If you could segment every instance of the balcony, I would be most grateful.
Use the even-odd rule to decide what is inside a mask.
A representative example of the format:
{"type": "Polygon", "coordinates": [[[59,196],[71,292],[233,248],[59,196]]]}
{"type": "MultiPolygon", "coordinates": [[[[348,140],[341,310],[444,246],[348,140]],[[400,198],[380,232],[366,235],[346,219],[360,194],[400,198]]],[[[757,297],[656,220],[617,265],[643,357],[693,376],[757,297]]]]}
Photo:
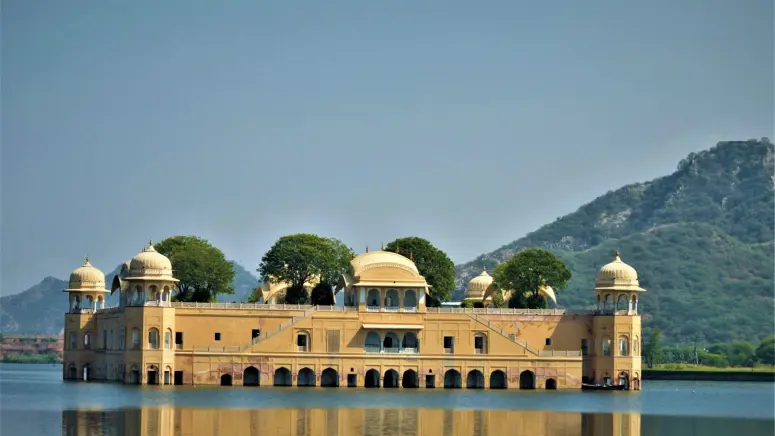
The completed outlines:
{"type": "Polygon", "coordinates": [[[368,345],[363,348],[367,354],[419,354],[419,348],[405,347],[390,347],[384,348],[378,345],[368,345]]]}

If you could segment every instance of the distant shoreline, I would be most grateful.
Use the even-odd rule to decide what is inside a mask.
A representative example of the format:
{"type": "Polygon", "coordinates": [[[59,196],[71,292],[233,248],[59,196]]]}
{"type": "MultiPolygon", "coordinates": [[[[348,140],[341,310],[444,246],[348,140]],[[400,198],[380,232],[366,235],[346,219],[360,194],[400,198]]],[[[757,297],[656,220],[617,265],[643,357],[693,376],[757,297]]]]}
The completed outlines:
{"type": "Polygon", "coordinates": [[[746,382],[775,382],[775,372],[767,371],[734,370],[716,371],[690,370],[672,370],[650,369],[643,369],[643,381],[655,380],[670,381],[723,381],[746,382]]]}

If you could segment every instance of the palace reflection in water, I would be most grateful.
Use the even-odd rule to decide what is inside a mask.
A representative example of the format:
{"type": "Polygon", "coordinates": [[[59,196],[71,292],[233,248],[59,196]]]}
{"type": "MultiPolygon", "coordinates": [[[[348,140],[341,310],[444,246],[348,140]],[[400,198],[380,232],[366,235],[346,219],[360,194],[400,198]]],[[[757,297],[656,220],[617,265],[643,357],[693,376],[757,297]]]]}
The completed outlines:
{"type": "Polygon", "coordinates": [[[174,436],[239,435],[353,436],[366,435],[383,436],[406,435],[428,436],[489,435],[535,436],[552,435],[587,436],[597,435],[640,436],[640,414],[586,414],[565,412],[533,411],[415,409],[265,409],[258,410],[207,409],[162,407],[109,411],[62,411],[63,436],[112,435],[174,436]]]}

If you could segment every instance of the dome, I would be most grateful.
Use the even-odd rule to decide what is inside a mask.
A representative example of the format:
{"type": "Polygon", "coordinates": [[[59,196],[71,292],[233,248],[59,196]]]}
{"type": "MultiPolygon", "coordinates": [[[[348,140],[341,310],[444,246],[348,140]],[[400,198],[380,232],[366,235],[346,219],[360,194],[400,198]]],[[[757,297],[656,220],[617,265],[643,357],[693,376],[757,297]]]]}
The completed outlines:
{"type": "Polygon", "coordinates": [[[358,256],[351,260],[352,273],[355,277],[360,276],[362,272],[374,267],[380,267],[385,266],[394,267],[406,270],[418,276],[420,275],[416,266],[412,260],[402,255],[393,252],[385,251],[376,251],[366,253],[358,256]]]}
{"type": "Polygon", "coordinates": [[[621,260],[619,252],[617,251],[614,260],[600,268],[595,280],[596,287],[635,287],[639,289],[638,275],[636,270],[631,266],[625,263],[621,260]]]}
{"type": "Polygon", "coordinates": [[[105,290],[105,277],[104,273],[90,264],[88,256],[84,264],[70,273],[69,284],[69,290],[76,290],[83,289],[88,290],[105,290]]]}
{"type": "Polygon", "coordinates": [[[492,284],[494,280],[494,278],[488,274],[485,267],[481,274],[469,281],[464,299],[483,299],[487,290],[492,284]]]}
{"type": "Polygon", "coordinates": [[[160,275],[168,276],[172,274],[172,270],[171,261],[165,256],[156,251],[150,241],[148,246],[130,260],[129,268],[131,276],[160,275]]]}

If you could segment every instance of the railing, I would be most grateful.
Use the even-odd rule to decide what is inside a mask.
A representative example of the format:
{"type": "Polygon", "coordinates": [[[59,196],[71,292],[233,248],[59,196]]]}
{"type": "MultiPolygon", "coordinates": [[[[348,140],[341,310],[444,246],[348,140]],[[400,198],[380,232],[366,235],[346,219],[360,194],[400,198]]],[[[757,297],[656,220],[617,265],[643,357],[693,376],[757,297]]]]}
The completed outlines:
{"type": "Polygon", "coordinates": [[[384,308],[385,312],[398,312],[400,311],[400,307],[396,306],[387,306],[385,307],[384,308]]]}
{"type": "Polygon", "coordinates": [[[538,356],[545,357],[579,357],[582,355],[581,351],[548,350],[546,351],[540,351],[538,356]]]}
{"type": "MultiPolygon", "coordinates": [[[[289,311],[307,310],[315,307],[311,305],[291,304],[270,304],[248,303],[218,303],[196,302],[172,302],[170,307],[181,308],[208,309],[242,309],[265,310],[291,310],[289,311]]],[[[321,308],[325,306],[317,306],[321,308]]]]}
{"type": "Polygon", "coordinates": [[[309,352],[309,347],[305,346],[297,346],[297,351],[300,352],[309,352]]]}
{"type": "Polygon", "coordinates": [[[444,354],[454,354],[454,349],[453,347],[451,348],[444,348],[444,354]]]}
{"type": "Polygon", "coordinates": [[[97,312],[103,314],[108,314],[119,313],[123,311],[123,308],[118,306],[112,306],[114,307],[109,307],[101,309],[98,309],[97,312]]]}
{"type": "Polygon", "coordinates": [[[183,344],[180,344],[176,343],[175,345],[175,349],[178,350],[182,350],[183,348],[183,344]]]}
{"type": "Polygon", "coordinates": [[[384,348],[378,345],[368,345],[364,347],[364,351],[368,354],[419,354],[419,348],[405,347],[386,347],[384,348]]]}
{"type": "MultiPolygon", "coordinates": [[[[486,318],[480,316],[475,313],[466,313],[471,317],[477,321],[485,325],[492,330],[525,348],[529,351],[537,355],[540,351],[535,348],[531,346],[524,341],[518,339],[513,335],[508,334],[504,329],[497,325],[492,323],[491,321],[486,318]]],[[[537,310],[535,309],[509,309],[512,310],[537,310]]]]}
{"type": "Polygon", "coordinates": [[[307,308],[302,315],[294,317],[290,320],[284,322],[275,328],[266,332],[262,332],[259,336],[253,338],[251,342],[238,348],[241,352],[246,350],[260,341],[268,338],[280,332],[286,328],[291,326],[313,314],[319,306],[297,305],[300,306],[306,306],[307,308]]]}
{"type": "Polygon", "coordinates": [[[485,354],[484,349],[480,348],[475,348],[475,354],[485,354]]]}
{"type": "Polygon", "coordinates": [[[430,307],[426,309],[428,313],[444,313],[467,314],[481,314],[504,315],[591,315],[596,313],[596,310],[579,310],[557,309],[522,309],[500,308],[465,308],[443,307],[430,307]]]}
{"type": "Polygon", "coordinates": [[[380,312],[380,306],[367,306],[366,310],[368,311],[366,312],[380,312]]]}
{"type": "Polygon", "coordinates": [[[229,353],[233,353],[240,352],[241,348],[238,346],[205,346],[203,347],[194,347],[194,352],[214,352],[229,353]]]}
{"type": "Polygon", "coordinates": [[[410,307],[405,307],[401,310],[404,312],[417,312],[417,307],[412,306],[410,307]]]}

